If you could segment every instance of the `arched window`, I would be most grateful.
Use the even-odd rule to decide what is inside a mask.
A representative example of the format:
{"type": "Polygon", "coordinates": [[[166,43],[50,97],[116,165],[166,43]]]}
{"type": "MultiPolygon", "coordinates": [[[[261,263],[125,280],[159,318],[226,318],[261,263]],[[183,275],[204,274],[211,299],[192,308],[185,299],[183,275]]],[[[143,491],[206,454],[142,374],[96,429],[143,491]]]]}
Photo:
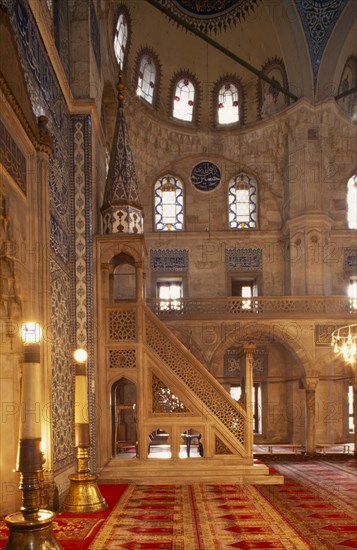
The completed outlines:
{"type": "Polygon", "coordinates": [[[173,176],[167,175],[157,181],[154,188],[154,205],[155,227],[156,231],[178,231],[183,230],[184,213],[183,198],[183,186],[182,182],[173,176]]]}
{"type": "Polygon", "coordinates": [[[154,92],[156,76],[157,70],[154,62],[148,55],[144,55],[140,61],[138,77],[136,93],[145,100],[152,105],[154,92]]]}
{"type": "Polygon", "coordinates": [[[191,122],[193,119],[193,113],[195,92],[195,88],[192,82],[187,78],[182,78],[176,84],[173,102],[173,117],[182,120],[191,122]]]}
{"type": "Polygon", "coordinates": [[[347,211],[348,227],[351,229],[357,229],[357,174],[356,174],[350,178],[347,185],[347,211]]]}
{"type": "Polygon", "coordinates": [[[254,179],[245,174],[241,173],[231,179],[229,183],[228,194],[229,218],[229,227],[232,229],[247,229],[256,228],[257,224],[257,185],[254,179]]]}
{"type": "Polygon", "coordinates": [[[125,57],[125,52],[128,39],[128,26],[127,19],[124,13],[121,13],[118,18],[114,40],[114,49],[116,58],[121,68],[123,68],[125,57]]]}
{"type": "MultiPolygon", "coordinates": [[[[289,105],[289,100],[288,96],[284,94],[274,85],[260,78],[257,83],[258,89],[258,116],[262,119],[272,115],[280,111],[289,105]]],[[[276,57],[267,61],[262,68],[262,73],[288,91],[289,85],[284,63],[282,59],[276,57]]]]}
{"type": "Polygon", "coordinates": [[[338,101],[338,103],[347,114],[352,117],[353,122],[357,120],[357,95],[356,91],[357,77],[357,55],[351,55],[347,60],[344,67],[341,77],[338,93],[348,93],[342,97],[338,101]]]}
{"type": "Polygon", "coordinates": [[[226,82],[219,90],[218,95],[218,124],[231,124],[239,121],[239,111],[238,94],[238,90],[236,85],[230,82],[226,82]]]}

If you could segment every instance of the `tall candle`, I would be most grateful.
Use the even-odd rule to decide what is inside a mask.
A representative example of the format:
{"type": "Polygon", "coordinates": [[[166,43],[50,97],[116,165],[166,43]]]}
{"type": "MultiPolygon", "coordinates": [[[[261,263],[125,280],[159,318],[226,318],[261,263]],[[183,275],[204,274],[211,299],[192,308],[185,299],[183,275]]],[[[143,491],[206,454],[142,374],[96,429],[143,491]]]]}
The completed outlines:
{"type": "Polygon", "coordinates": [[[83,363],[79,365],[76,365],[75,390],[75,424],[84,424],[88,423],[88,397],[87,386],[86,367],[83,363]]]}
{"type": "Polygon", "coordinates": [[[21,412],[19,436],[20,439],[34,439],[41,438],[41,366],[39,362],[25,362],[23,365],[23,370],[21,394],[21,412]]]}

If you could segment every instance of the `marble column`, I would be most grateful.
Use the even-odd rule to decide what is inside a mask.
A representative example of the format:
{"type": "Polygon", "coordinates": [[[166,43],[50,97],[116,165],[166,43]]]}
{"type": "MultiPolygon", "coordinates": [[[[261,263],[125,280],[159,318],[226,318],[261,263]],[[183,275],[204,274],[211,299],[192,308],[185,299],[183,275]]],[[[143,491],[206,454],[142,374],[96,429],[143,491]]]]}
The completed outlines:
{"type": "Polygon", "coordinates": [[[114,293],[115,283],[115,278],[112,265],[108,265],[108,296],[109,302],[110,304],[114,303],[115,299],[114,293]]]}
{"type": "Polygon", "coordinates": [[[305,390],[306,407],[305,414],[306,412],[305,433],[305,446],[307,454],[312,454],[316,452],[316,388],[319,379],[316,377],[305,377],[305,390]]]}
{"type": "Polygon", "coordinates": [[[253,385],[253,354],[257,346],[253,343],[248,343],[244,345],[244,352],[246,356],[245,377],[245,392],[244,399],[246,404],[247,420],[247,426],[246,437],[247,443],[246,447],[249,455],[253,456],[254,428],[254,415],[252,399],[253,385]]]}
{"type": "Polygon", "coordinates": [[[141,264],[137,264],[136,267],[136,294],[137,302],[141,302],[145,301],[145,279],[143,267],[141,264]]]}

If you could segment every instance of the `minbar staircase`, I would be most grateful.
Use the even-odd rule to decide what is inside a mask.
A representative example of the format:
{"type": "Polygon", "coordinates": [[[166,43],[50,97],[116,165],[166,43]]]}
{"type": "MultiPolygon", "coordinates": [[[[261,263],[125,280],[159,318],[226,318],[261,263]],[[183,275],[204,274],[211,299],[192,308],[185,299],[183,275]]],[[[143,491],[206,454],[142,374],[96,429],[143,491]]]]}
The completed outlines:
{"type": "MultiPolygon", "coordinates": [[[[283,476],[268,473],[268,467],[253,458],[252,445],[253,441],[252,424],[247,413],[247,406],[236,402],[221,385],[156,316],[145,305],[137,304],[133,315],[124,314],[129,305],[120,305],[106,307],[106,322],[107,346],[125,350],[129,343],[123,340],[120,331],[113,331],[112,320],[125,319],[125,323],[135,322],[132,332],[137,356],[136,368],[130,369],[131,378],[136,380],[138,417],[137,424],[138,443],[136,458],[113,457],[99,473],[99,483],[131,483],[151,484],[199,483],[283,484],[283,476]],[[190,428],[200,433],[204,452],[203,457],[179,458],[179,452],[182,436],[190,428]],[[169,435],[168,442],[171,447],[171,458],[148,458],[149,435],[159,428],[169,435]]],[[[129,370],[123,368],[123,376],[128,376],[129,370]]],[[[127,325],[124,333],[129,334],[127,325]]]]}

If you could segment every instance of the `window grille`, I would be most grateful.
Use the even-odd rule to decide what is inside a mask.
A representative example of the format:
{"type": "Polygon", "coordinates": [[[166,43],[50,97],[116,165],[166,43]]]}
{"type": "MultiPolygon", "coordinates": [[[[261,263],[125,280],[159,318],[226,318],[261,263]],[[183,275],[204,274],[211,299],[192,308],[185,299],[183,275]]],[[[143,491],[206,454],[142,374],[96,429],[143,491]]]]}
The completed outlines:
{"type": "Polygon", "coordinates": [[[156,67],[154,62],[148,55],[144,55],[140,62],[138,79],[136,94],[146,100],[149,104],[153,104],[153,99],[155,86],[156,74],[156,67]]]}
{"type": "Polygon", "coordinates": [[[218,120],[219,124],[231,124],[239,121],[238,89],[233,83],[225,83],[220,89],[218,95],[218,120]]]}
{"type": "Polygon", "coordinates": [[[183,194],[183,186],[182,182],[173,176],[167,175],[156,182],[154,189],[154,201],[155,229],[158,231],[178,231],[183,230],[184,215],[183,194]]]}
{"type": "Polygon", "coordinates": [[[182,78],[176,83],[175,93],[173,101],[173,116],[178,119],[191,122],[193,119],[193,111],[194,105],[195,89],[193,84],[190,80],[186,78],[182,78]]]}
{"type": "Polygon", "coordinates": [[[254,179],[245,174],[239,174],[230,180],[228,192],[229,218],[229,227],[233,229],[247,229],[256,228],[257,224],[257,185],[254,179]]]}
{"type": "Polygon", "coordinates": [[[123,68],[124,61],[125,57],[125,51],[127,43],[128,37],[128,26],[126,18],[122,12],[118,18],[114,40],[114,50],[117,61],[121,68],[123,68]]]}

